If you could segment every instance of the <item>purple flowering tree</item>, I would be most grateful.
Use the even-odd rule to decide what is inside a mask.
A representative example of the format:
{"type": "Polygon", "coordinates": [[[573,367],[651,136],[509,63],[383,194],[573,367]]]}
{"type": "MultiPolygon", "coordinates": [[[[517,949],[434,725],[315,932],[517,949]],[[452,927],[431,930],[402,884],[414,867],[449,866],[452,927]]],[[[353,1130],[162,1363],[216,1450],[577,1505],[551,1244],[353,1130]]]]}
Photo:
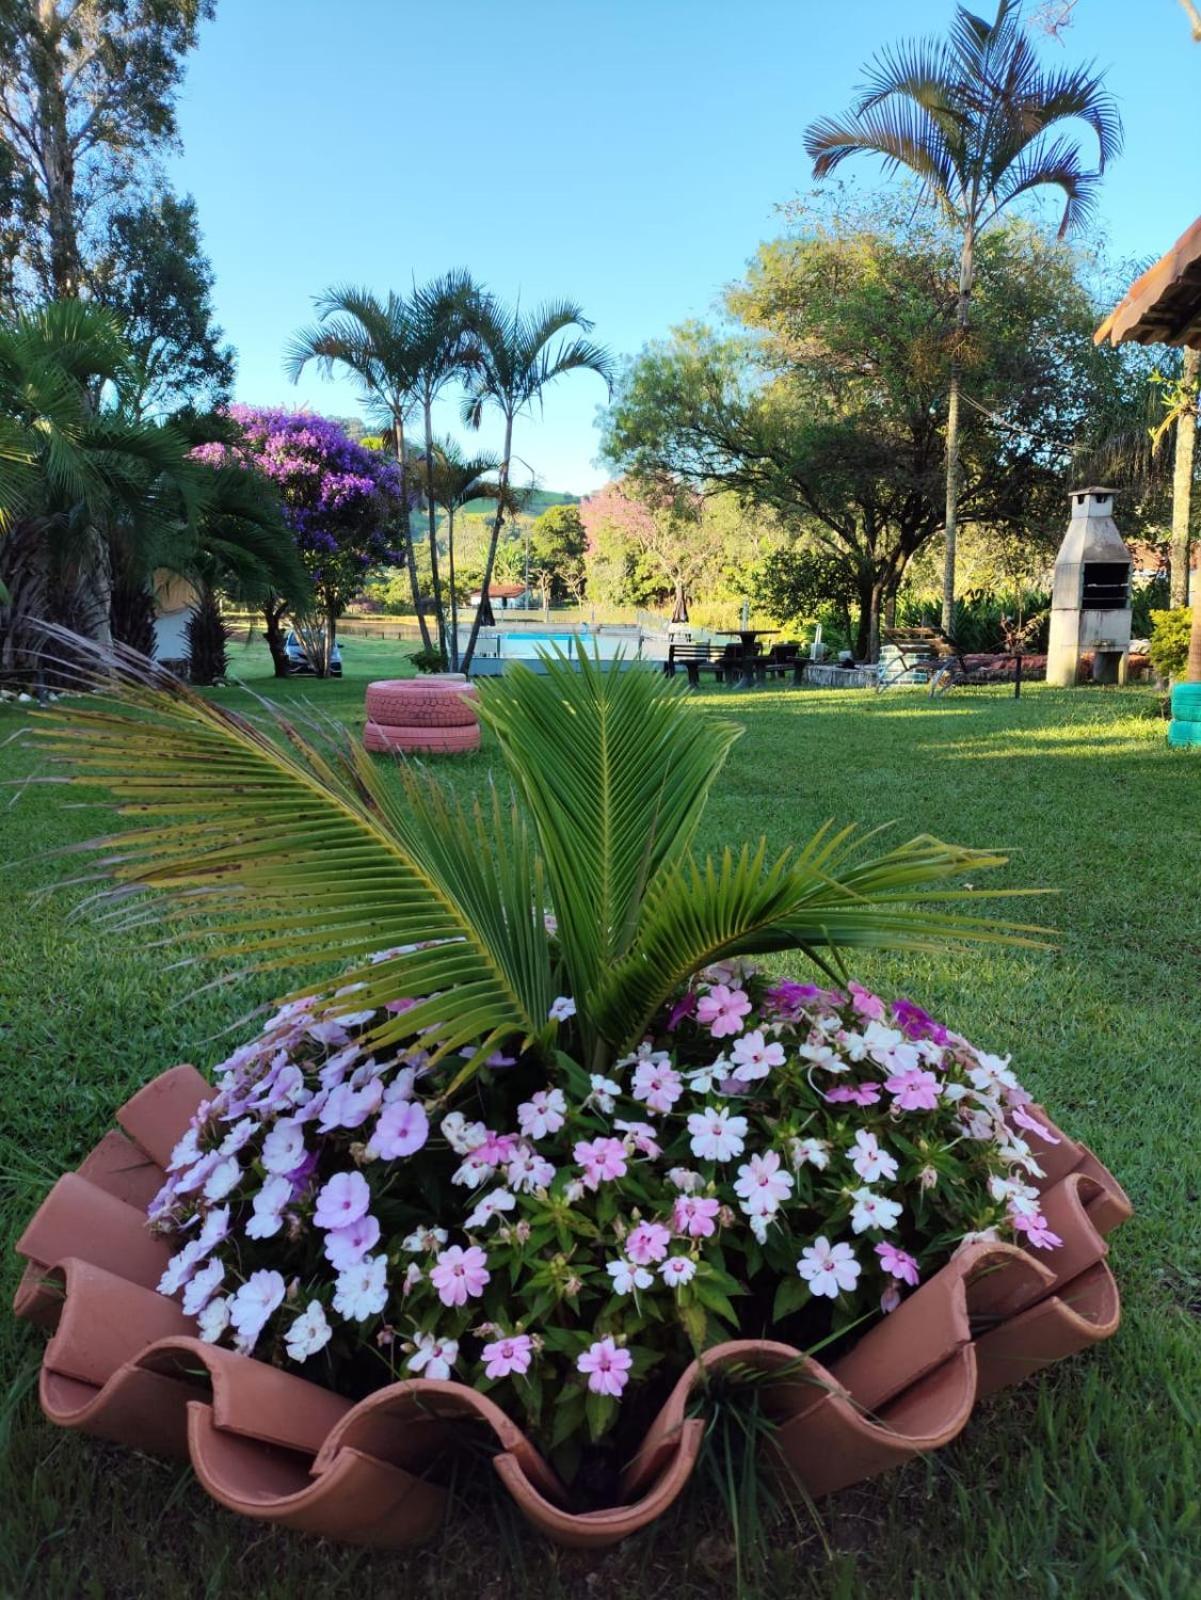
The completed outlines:
{"type": "MultiPolygon", "coordinates": [[[[228,414],[241,426],[245,442],[235,449],[247,465],[262,473],[277,489],[285,521],[310,578],[319,609],[324,645],[313,665],[323,675],[335,639],[337,619],[361,589],[371,567],[395,563],[401,496],[398,469],[393,461],[352,441],[338,424],[309,412],[235,405],[228,414]]],[[[263,605],[267,636],[277,676],[287,675],[283,623],[287,601],[272,594],[263,605]]],[[[194,453],[202,459],[225,459],[229,446],[204,445],[194,453]]]]}

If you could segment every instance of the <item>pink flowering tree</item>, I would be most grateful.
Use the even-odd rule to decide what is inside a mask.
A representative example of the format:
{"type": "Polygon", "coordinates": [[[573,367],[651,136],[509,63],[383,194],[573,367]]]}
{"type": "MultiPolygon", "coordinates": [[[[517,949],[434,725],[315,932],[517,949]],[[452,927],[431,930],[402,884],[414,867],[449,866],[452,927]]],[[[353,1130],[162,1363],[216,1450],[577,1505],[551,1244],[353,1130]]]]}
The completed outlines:
{"type": "Polygon", "coordinates": [[[975,1240],[996,1238],[1051,1252],[1060,1244],[1041,1207],[1039,1151],[1055,1141],[1011,1066],[904,999],[886,1000],[842,976],[839,951],[877,947],[944,950],[974,939],[1021,939],[1015,928],[961,914],[958,885],[1001,859],[924,838],[872,857],[827,830],[773,863],[762,846],[697,858],[691,846],[709,789],[739,729],[709,716],[658,674],[603,672],[586,656],[504,676],[480,703],[523,806],[467,813],[418,769],[382,783],[361,751],[313,750],[294,728],[276,741],[147,669],[113,704],[77,711],[60,748],[119,797],[134,796],[145,825],[123,831],[119,873],[172,888],[172,929],[218,930],[246,967],[271,962],[283,903],[290,963],[346,961],[336,988],[304,987],[214,1070],[213,1090],[172,1154],[150,1223],[175,1246],[159,1290],[180,1300],[201,1336],[345,1392],[412,1376],[458,1381],[492,1393],[571,1479],[592,1443],[612,1434],[612,1457],[628,1460],[660,1398],[702,1349],[731,1335],[848,1342],[975,1240]],[[810,961],[812,982],[768,978],[755,961],[772,950],[810,961]],[[255,848],[233,862],[226,841],[253,833],[255,848]]]}
{"type": "Polygon", "coordinates": [[[673,599],[677,616],[686,617],[688,596],[698,583],[717,576],[725,545],[720,525],[706,516],[704,498],[686,485],[668,478],[629,477],[609,483],[580,503],[580,516],[587,534],[590,579],[611,601],[640,604],[673,599]]]}
{"type": "MultiPolygon", "coordinates": [[[[308,652],[318,670],[328,659],[336,634],[337,619],[360,591],[372,568],[397,562],[401,505],[399,475],[395,462],[352,441],[338,424],[312,413],[236,405],[228,413],[242,430],[242,444],[231,447],[216,443],[197,448],[196,457],[213,461],[238,460],[267,479],[279,495],[284,521],[293,537],[318,602],[323,640],[308,652]]],[[[282,596],[271,595],[264,603],[266,634],[278,677],[287,674],[282,622],[288,603],[282,596]]]]}

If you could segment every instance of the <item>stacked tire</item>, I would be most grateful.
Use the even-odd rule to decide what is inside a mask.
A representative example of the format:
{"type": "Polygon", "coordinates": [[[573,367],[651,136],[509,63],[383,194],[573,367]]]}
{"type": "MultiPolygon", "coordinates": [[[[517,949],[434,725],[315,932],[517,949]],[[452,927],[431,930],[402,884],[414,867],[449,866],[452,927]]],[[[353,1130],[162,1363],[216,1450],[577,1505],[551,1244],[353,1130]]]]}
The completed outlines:
{"type": "Polygon", "coordinates": [[[1169,725],[1167,739],[1169,746],[1178,748],[1201,747],[1201,683],[1176,683],[1171,690],[1171,704],[1172,720],[1169,725]]]}
{"type": "Polygon", "coordinates": [[[476,708],[478,689],[461,674],[439,674],[412,679],[382,680],[369,684],[366,693],[367,718],[363,736],[364,748],[373,753],[451,754],[472,751],[480,748],[480,728],[476,708]]]}

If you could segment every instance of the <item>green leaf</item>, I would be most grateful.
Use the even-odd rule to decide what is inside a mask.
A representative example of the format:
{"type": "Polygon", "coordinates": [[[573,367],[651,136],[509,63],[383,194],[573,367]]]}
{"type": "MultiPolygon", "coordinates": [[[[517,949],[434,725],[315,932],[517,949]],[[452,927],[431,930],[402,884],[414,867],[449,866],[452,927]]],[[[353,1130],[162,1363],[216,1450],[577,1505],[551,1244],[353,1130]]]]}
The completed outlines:
{"type": "Polygon", "coordinates": [[[594,1442],[600,1439],[616,1420],[618,1412],[618,1403],[613,1397],[588,1390],[586,1394],[585,1412],[590,1438],[594,1442]]]}
{"type": "Polygon", "coordinates": [[[810,1292],[806,1283],[797,1276],[787,1276],[780,1280],[774,1297],[772,1309],[772,1323],[778,1323],[801,1308],[810,1299],[810,1292]]]}

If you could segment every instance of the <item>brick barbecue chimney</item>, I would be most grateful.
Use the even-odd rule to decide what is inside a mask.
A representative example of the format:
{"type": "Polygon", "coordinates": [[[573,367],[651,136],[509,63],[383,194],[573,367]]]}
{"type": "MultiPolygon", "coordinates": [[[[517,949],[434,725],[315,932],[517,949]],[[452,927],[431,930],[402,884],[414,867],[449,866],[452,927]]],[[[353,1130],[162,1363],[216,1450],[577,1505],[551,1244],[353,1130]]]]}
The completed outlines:
{"type": "Polygon", "coordinates": [[[1130,595],[1132,559],[1112,519],[1113,489],[1089,486],[1071,494],[1071,520],[1055,561],[1047,672],[1047,683],[1063,686],[1075,685],[1081,655],[1093,654],[1093,681],[1104,683],[1124,682],[1131,635],[1130,595]]]}

